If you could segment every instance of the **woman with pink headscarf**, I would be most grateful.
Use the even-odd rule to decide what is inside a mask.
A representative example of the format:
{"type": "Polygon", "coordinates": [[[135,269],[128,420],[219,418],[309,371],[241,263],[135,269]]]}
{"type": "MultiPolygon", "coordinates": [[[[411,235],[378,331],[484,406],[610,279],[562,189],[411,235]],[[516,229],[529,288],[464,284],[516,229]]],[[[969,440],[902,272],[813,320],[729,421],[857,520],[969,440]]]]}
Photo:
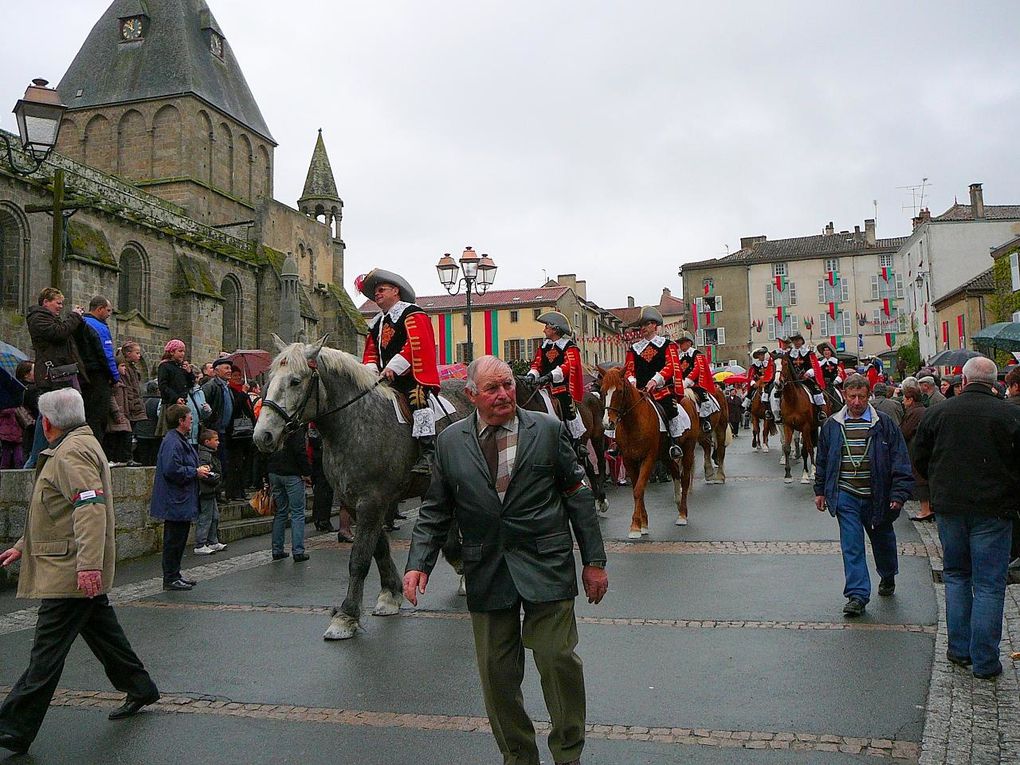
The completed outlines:
{"type": "Polygon", "coordinates": [[[161,410],[157,428],[157,435],[163,435],[169,430],[175,428],[176,424],[167,424],[165,417],[168,408],[175,404],[186,404],[189,391],[193,382],[192,376],[184,366],[185,362],[186,348],[185,343],[178,339],[172,339],[165,345],[163,354],[157,369],[157,380],[161,401],[161,410]]]}

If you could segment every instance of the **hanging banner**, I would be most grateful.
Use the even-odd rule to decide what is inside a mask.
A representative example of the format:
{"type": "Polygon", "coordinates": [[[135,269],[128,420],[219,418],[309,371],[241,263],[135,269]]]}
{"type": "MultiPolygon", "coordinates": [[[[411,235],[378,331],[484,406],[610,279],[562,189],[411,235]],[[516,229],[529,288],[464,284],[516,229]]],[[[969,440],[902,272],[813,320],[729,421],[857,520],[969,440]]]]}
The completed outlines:
{"type": "Polygon", "coordinates": [[[891,316],[891,312],[892,306],[891,302],[889,298],[883,298],[883,309],[882,309],[884,313],[887,317],[891,316]]]}
{"type": "Polygon", "coordinates": [[[777,322],[781,324],[785,321],[787,314],[784,306],[778,306],[776,309],[776,314],[777,322]]]}
{"type": "Polygon", "coordinates": [[[958,345],[959,348],[965,348],[965,341],[966,337],[965,330],[965,318],[963,314],[957,316],[957,325],[959,342],[958,345]]]}
{"type": "Polygon", "coordinates": [[[887,267],[881,267],[881,276],[884,281],[888,282],[891,275],[891,268],[887,267]]]}
{"type": "Polygon", "coordinates": [[[452,338],[452,314],[441,314],[437,317],[439,326],[438,339],[438,350],[439,362],[445,365],[454,363],[453,355],[454,345],[452,338]]]}
{"type": "Polygon", "coordinates": [[[838,273],[832,271],[828,271],[826,279],[829,286],[834,286],[839,281],[839,277],[838,273]]]}
{"type": "Polygon", "coordinates": [[[838,310],[838,304],[834,302],[828,302],[828,314],[833,321],[837,318],[838,310]]]}
{"type": "Polygon", "coordinates": [[[895,343],[896,339],[896,333],[885,333],[885,339],[886,345],[891,349],[895,343]]]}
{"type": "Polygon", "coordinates": [[[484,339],[485,354],[498,356],[499,343],[498,332],[498,311],[494,310],[484,312],[484,325],[485,341],[484,339]]]}
{"type": "Polygon", "coordinates": [[[776,288],[779,292],[783,292],[787,285],[787,278],[784,274],[784,276],[778,276],[774,277],[774,283],[776,288]]]}

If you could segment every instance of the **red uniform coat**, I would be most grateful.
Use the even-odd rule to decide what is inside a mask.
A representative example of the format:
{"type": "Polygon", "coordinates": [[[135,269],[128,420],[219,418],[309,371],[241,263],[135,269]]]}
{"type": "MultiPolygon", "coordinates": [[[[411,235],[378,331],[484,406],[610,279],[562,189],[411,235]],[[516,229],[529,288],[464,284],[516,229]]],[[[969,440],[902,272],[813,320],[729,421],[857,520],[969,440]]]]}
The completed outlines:
{"type": "Polygon", "coordinates": [[[749,369],[749,385],[755,385],[760,378],[765,384],[773,382],[775,374],[775,360],[770,355],[767,362],[764,367],[760,368],[752,363],[749,369]]]}
{"type": "Polygon", "coordinates": [[[872,390],[874,389],[875,385],[882,381],[882,378],[877,367],[870,364],[866,371],[866,375],[872,390]]]}
{"type": "Polygon", "coordinates": [[[832,362],[827,364],[824,359],[819,359],[819,366],[825,368],[825,373],[829,376],[824,378],[827,385],[830,382],[829,377],[833,378],[832,383],[840,382],[846,379],[846,372],[843,363],[834,357],[832,357],[832,362]]]}
{"type": "MultiPolygon", "coordinates": [[[[692,356],[685,355],[681,350],[679,360],[683,378],[691,380],[693,384],[711,393],[716,393],[716,388],[707,357],[699,350],[695,349],[692,356]]],[[[678,394],[680,392],[678,383],[678,394]]]]}
{"type": "Polygon", "coordinates": [[[658,374],[664,379],[664,384],[656,388],[652,395],[654,399],[660,400],[673,395],[672,383],[677,367],[677,347],[675,343],[667,340],[659,346],[648,340],[639,354],[635,347],[645,341],[640,341],[630,346],[627,351],[624,368],[625,376],[641,389],[654,374],[658,374]]]}
{"type": "Polygon", "coordinates": [[[363,358],[363,364],[373,364],[382,370],[396,354],[402,357],[410,364],[409,373],[419,385],[440,388],[440,381],[436,358],[436,346],[430,318],[417,306],[409,303],[394,323],[388,312],[379,315],[372,323],[366,342],[363,358]]]}
{"type": "Polygon", "coordinates": [[[801,356],[795,359],[791,352],[790,359],[795,373],[802,376],[809,366],[814,372],[814,380],[820,389],[825,389],[825,380],[817,357],[813,350],[808,350],[806,356],[801,356]]]}
{"type": "Polygon", "coordinates": [[[564,347],[560,348],[553,342],[544,342],[536,349],[536,353],[530,368],[540,375],[550,374],[554,368],[559,368],[563,375],[563,381],[559,383],[553,383],[550,391],[552,395],[559,395],[568,392],[575,402],[580,402],[584,396],[583,370],[581,356],[578,348],[573,341],[568,341],[564,347]]]}

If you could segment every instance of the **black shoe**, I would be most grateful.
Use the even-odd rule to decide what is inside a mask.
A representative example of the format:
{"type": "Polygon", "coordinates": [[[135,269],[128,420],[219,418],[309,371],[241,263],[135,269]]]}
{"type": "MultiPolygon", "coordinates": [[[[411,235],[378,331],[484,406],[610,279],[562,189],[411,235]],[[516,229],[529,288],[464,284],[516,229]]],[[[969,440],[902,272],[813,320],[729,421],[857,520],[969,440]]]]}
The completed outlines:
{"type": "Polygon", "coordinates": [[[992,680],[998,677],[1002,674],[1003,670],[1001,663],[997,670],[989,673],[980,673],[974,672],[973,675],[975,678],[985,680],[992,680]]]}
{"type": "Polygon", "coordinates": [[[383,529],[388,532],[392,532],[400,529],[400,525],[393,522],[388,521],[383,524],[383,529]]]}
{"type": "Polygon", "coordinates": [[[275,561],[282,560],[290,557],[290,554],[286,552],[272,552],[272,559],[275,561]]]}
{"type": "Polygon", "coordinates": [[[579,462],[583,464],[588,458],[589,454],[588,450],[585,446],[578,442],[575,447],[575,453],[579,462]]]}
{"type": "Polygon", "coordinates": [[[946,659],[951,663],[961,667],[968,668],[972,665],[972,660],[968,657],[958,657],[947,651],[946,655],[946,659]]]}
{"type": "Polygon", "coordinates": [[[133,699],[129,697],[124,704],[111,712],[108,716],[108,720],[118,720],[127,718],[133,716],[146,706],[156,702],[161,698],[158,693],[153,696],[143,699],[133,699]]]}
{"type": "Polygon", "coordinates": [[[194,587],[181,579],[178,579],[171,582],[163,584],[163,590],[184,591],[189,591],[194,587]]]}
{"type": "Polygon", "coordinates": [[[337,530],[333,528],[331,523],[316,523],[315,528],[317,531],[330,533],[337,530]]]}
{"type": "Polygon", "coordinates": [[[860,599],[855,597],[850,597],[843,609],[843,614],[848,617],[853,618],[858,617],[864,614],[866,606],[865,602],[860,599]]]}
{"type": "Polygon", "coordinates": [[[419,459],[411,469],[412,473],[423,475],[431,475],[431,459],[435,453],[435,436],[422,436],[418,438],[420,449],[419,459]]]}
{"type": "Polygon", "coordinates": [[[181,581],[190,586],[193,587],[198,583],[197,581],[188,579],[182,576],[181,575],[180,580],[181,581]]]}
{"type": "Polygon", "coordinates": [[[620,452],[619,447],[615,445],[608,449],[606,453],[608,457],[617,458],[620,456],[620,452]]]}
{"type": "Polygon", "coordinates": [[[294,562],[297,563],[304,562],[309,560],[309,555],[305,553],[294,553],[293,558],[294,562]]]}
{"type": "Polygon", "coordinates": [[[5,748],[18,754],[22,754],[28,751],[30,744],[26,743],[12,735],[8,734],[0,734],[0,747],[5,748]]]}
{"type": "Polygon", "coordinates": [[[397,511],[394,515],[394,519],[399,520],[407,520],[407,515],[401,511],[397,511]]]}
{"type": "Polygon", "coordinates": [[[878,594],[881,596],[891,596],[895,591],[895,580],[894,576],[890,576],[881,579],[878,589],[878,594]]]}

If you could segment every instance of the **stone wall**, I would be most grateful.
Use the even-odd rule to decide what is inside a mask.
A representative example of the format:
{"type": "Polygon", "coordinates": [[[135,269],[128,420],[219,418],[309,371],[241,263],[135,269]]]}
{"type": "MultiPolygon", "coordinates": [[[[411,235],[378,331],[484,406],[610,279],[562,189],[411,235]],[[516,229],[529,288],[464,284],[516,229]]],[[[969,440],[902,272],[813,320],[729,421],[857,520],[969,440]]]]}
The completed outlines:
{"type": "Polygon", "coordinates": [[[300,281],[305,284],[315,285],[333,280],[333,242],[330,227],[276,200],[265,200],[259,206],[257,213],[256,235],[262,243],[282,252],[291,251],[298,266],[300,281]]]}
{"type": "MultiPolygon", "coordinates": [[[[112,472],[112,486],[115,500],[116,536],[117,560],[123,560],[150,554],[161,549],[162,524],[152,521],[148,516],[149,503],[155,468],[121,468],[112,472]]],[[[6,548],[22,536],[34,479],[34,470],[5,470],[0,473],[0,547],[6,548]]],[[[16,578],[18,568],[17,564],[6,573],[0,573],[0,587],[5,586],[5,579],[16,578]]]]}

